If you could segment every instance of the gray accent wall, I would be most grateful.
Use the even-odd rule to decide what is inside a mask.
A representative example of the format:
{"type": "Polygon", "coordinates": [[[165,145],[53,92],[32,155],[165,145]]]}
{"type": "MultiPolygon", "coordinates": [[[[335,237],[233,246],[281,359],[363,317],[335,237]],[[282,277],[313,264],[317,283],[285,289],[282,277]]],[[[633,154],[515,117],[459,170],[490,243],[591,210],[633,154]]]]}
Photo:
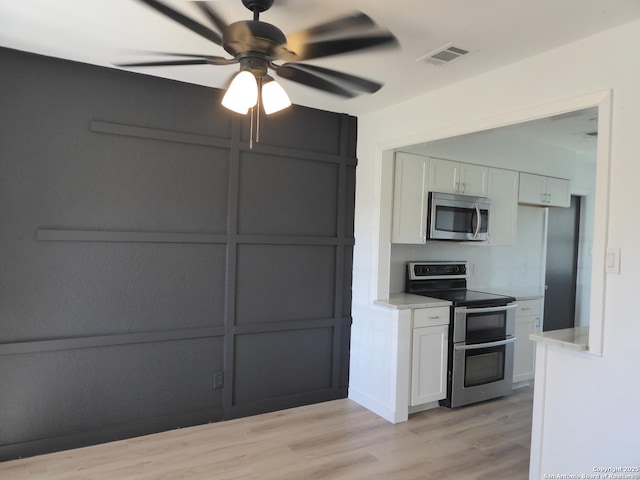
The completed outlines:
{"type": "Polygon", "coordinates": [[[220,90],[19,52],[0,48],[0,383],[0,461],[345,397],[348,383],[357,122],[352,116],[299,107],[261,119],[260,142],[249,148],[249,121],[220,108],[220,90]]]}

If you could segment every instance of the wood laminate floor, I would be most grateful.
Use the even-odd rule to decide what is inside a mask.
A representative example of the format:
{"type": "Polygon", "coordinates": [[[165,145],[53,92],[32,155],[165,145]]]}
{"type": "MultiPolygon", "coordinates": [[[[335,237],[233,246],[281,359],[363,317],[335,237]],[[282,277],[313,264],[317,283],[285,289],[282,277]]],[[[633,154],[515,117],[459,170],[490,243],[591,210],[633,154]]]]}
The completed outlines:
{"type": "Polygon", "coordinates": [[[417,480],[521,480],[528,479],[532,405],[532,387],[525,387],[504,398],[453,410],[439,408],[411,415],[408,422],[392,425],[350,400],[340,400],[235,420],[177,430],[100,445],[24,459],[0,463],[0,479],[5,480],[212,480],[242,479],[255,480],[363,480],[368,479],[417,480]]]}

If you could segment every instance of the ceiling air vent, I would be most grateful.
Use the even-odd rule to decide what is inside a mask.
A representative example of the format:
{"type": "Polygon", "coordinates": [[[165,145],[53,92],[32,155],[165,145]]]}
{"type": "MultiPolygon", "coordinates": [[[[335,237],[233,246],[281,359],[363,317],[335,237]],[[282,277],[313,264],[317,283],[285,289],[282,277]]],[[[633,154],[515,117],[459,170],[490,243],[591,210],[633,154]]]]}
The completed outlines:
{"type": "Polygon", "coordinates": [[[417,59],[416,62],[423,61],[436,65],[440,65],[448,63],[471,52],[468,50],[455,46],[451,43],[417,59]]]}

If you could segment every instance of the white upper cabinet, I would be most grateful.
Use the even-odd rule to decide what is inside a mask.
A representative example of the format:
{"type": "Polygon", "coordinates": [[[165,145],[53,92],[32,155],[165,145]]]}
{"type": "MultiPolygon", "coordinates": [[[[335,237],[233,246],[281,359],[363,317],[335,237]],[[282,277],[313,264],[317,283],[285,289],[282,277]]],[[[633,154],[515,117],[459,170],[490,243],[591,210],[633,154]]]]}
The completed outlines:
{"type": "Polygon", "coordinates": [[[394,200],[393,209],[392,242],[397,243],[417,244],[426,242],[426,228],[428,201],[427,188],[428,184],[429,158],[424,156],[398,152],[395,158],[394,200]]]}
{"type": "Polygon", "coordinates": [[[486,196],[488,188],[488,168],[483,166],[463,163],[443,159],[431,158],[430,162],[428,190],[437,192],[462,194],[476,196],[486,196]]]}
{"type": "Polygon", "coordinates": [[[569,207],[571,202],[571,185],[569,180],[551,177],[547,177],[546,191],[549,205],[561,207],[569,207]]]}
{"type": "Polygon", "coordinates": [[[488,190],[488,176],[489,168],[484,166],[461,163],[460,172],[460,179],[461,191],[459,192],[465,195],[480,196],[487,196],[488,190]]]}
{"type": "Polygon", "coordinates": [[[518,198],[519,176],[519,172],[509,170],[493,168],[489,168],[488,181],[488,196],[491,201],[491,208],[489,220],[490,244],[495,245],[513,245],[516,239],[517,229],[518,198]]]}
{"type": "Polygon", "coordinates": [[[558,207],[568,207],[570,203],[571,188],[569,180],[532,174],[526,173],[521,173],[519,187],[519,202],[525,204],[558,207]]]}

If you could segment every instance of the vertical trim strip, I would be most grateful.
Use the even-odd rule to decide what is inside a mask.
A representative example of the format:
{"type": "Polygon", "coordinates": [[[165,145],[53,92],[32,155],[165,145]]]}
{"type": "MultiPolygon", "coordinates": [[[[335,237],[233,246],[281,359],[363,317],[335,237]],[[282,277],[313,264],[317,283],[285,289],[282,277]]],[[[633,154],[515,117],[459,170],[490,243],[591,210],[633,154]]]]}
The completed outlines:
{"type": "Polygon", "coordinates": [[[233,403],[234,381],[235,335],[234,331],[235,327],[236,279],[237,273],[238,215],[240,164],[241,155],[240,140],[242,122],[241,118],[233,117],[231,135],[232,139],[229,160],[229,191],[227,229],[228,239],[226,265],[225,319],[225,337],[224,364],[225,380],[223,390],[223,419],[229,419],[232,411],[233,403]]]}

